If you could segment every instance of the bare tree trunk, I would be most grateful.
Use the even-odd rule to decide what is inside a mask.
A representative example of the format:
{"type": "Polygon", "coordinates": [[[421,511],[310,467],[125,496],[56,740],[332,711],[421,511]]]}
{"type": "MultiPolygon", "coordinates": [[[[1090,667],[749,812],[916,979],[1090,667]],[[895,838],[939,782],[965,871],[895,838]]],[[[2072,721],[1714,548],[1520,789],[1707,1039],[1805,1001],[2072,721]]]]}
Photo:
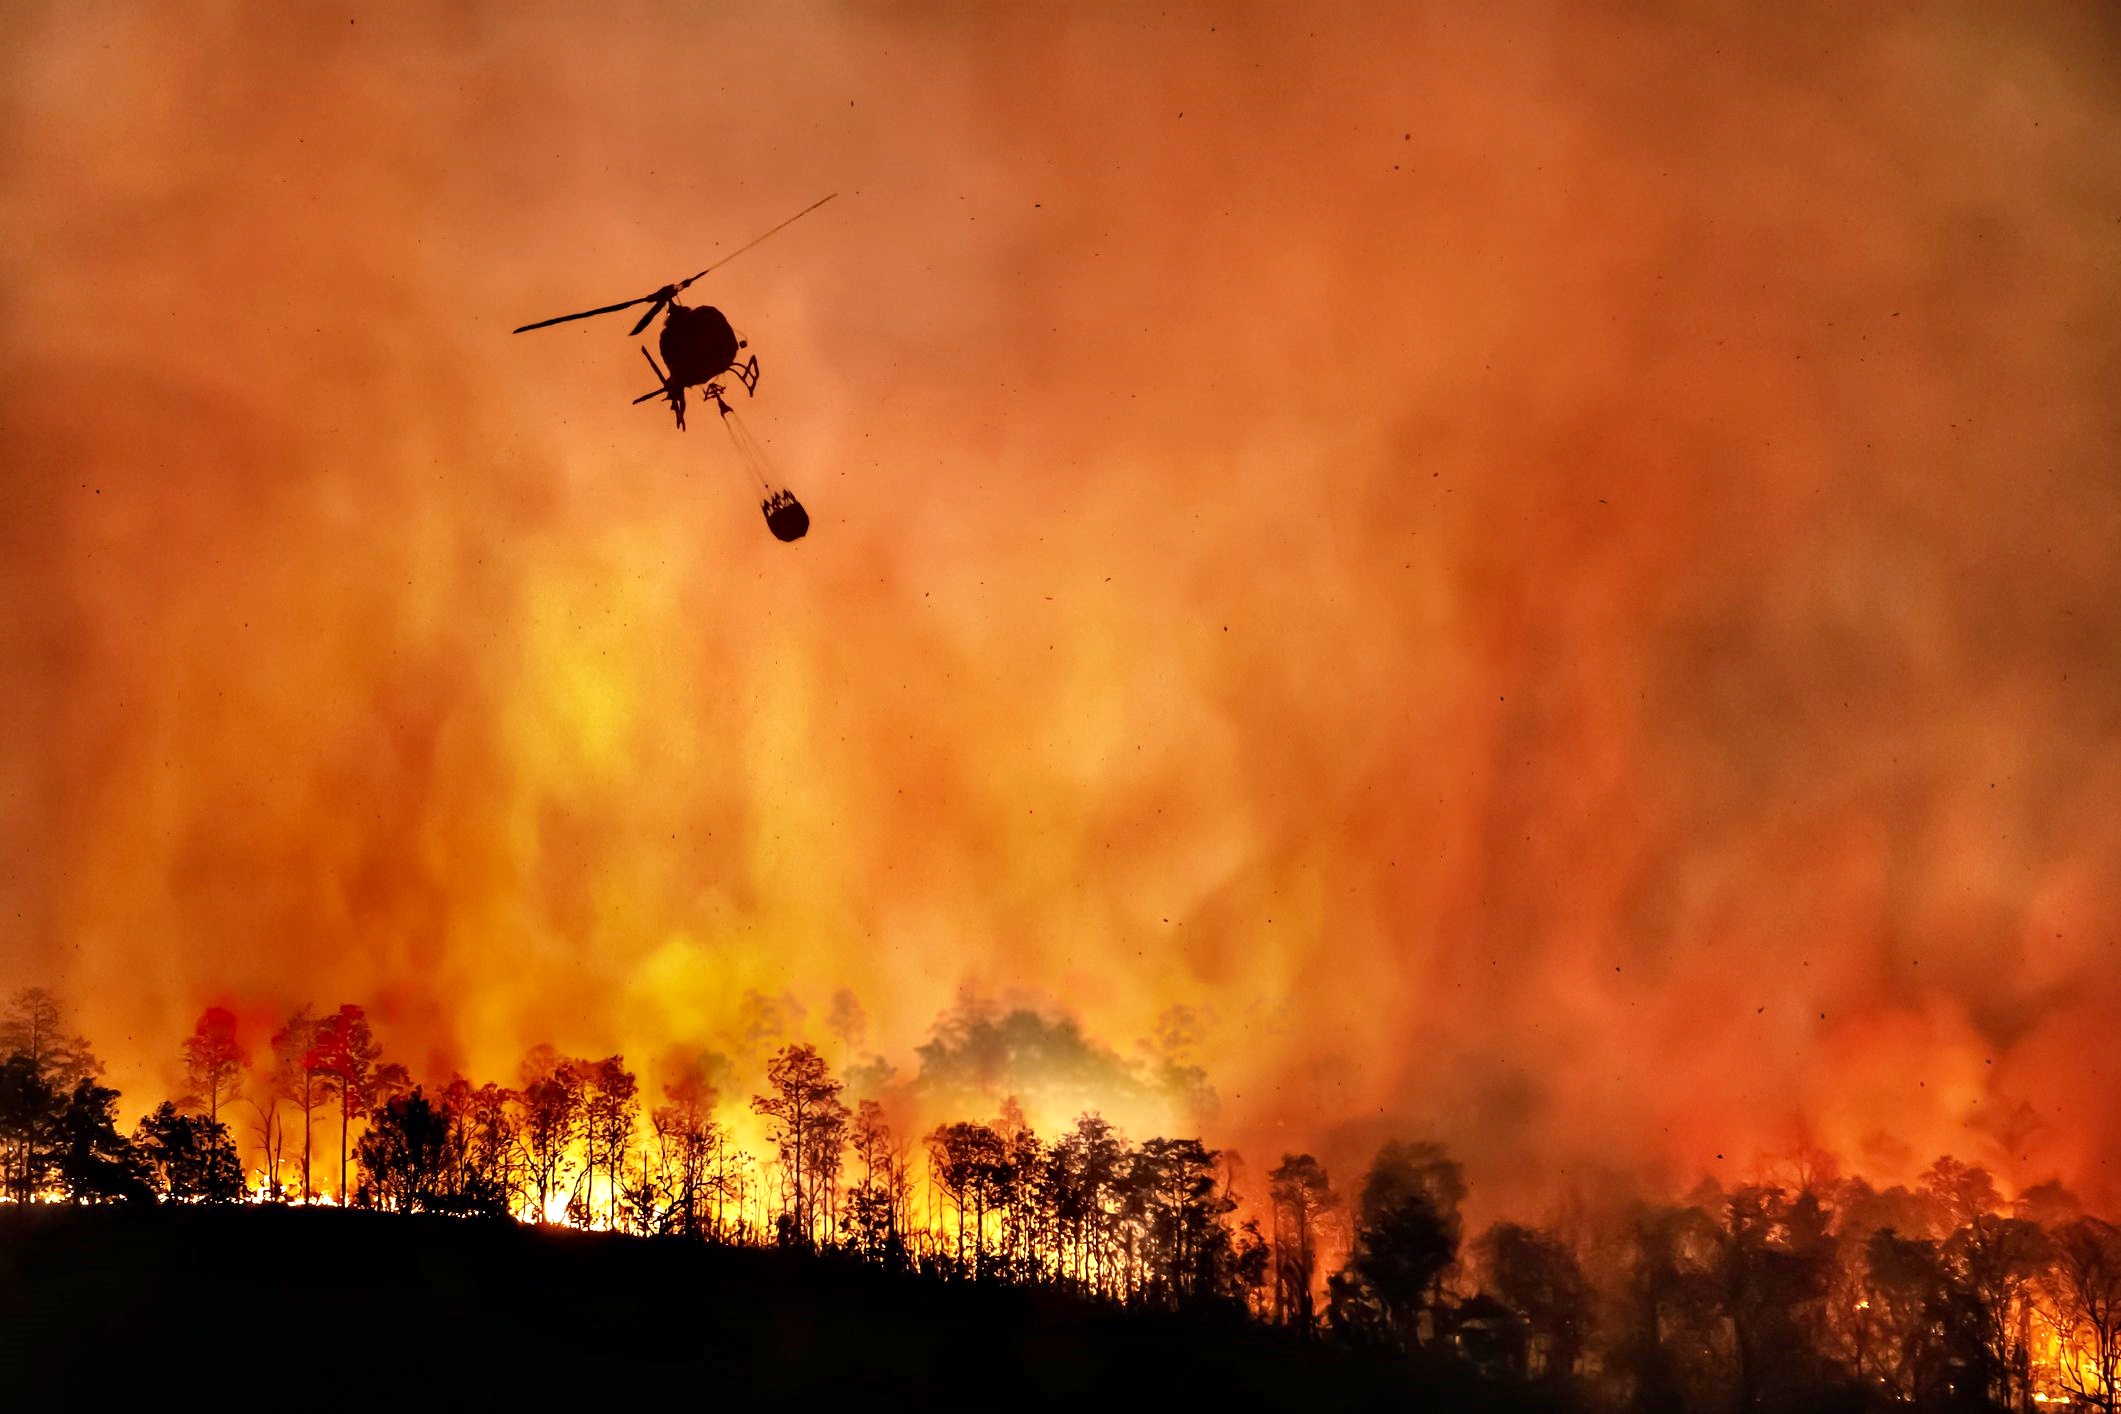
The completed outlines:
{"type": "Polygon", "coordinates": [[[793,1117],[794,1139],[794,1205],[796,1226],[805,1232],[806,1241],[808,1234],[805,1225],[806,1214],[803,1167],[803,1133],[807,1116],[799,1103],[794,1109],[793,1117]]]}

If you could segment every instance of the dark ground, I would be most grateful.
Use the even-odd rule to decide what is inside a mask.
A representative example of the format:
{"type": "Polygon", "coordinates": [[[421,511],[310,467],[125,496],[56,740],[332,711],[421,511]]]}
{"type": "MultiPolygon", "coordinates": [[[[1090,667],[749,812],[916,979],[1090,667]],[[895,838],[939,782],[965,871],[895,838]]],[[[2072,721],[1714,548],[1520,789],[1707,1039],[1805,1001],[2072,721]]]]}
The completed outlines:
{"type": "Polygon", "coordinates": [[[1100,1402],[1181,1411],[1362,1408],[1507,1410],[1539,1408],[1456,1369],[1362,1360],[1241,1323],[1117,1311],[1045,1292],[942,1284],[812,1257],[450,1220],[325,1210],[107,1207],[0,1210],[0,1408],[186,1407],[348,1409],[627,1407],[678,1396],[694,1406],[765,1398],[788,1410],[845,1400],[866,1411],[896,1409],[1095,1409],[1100,1402]]]}

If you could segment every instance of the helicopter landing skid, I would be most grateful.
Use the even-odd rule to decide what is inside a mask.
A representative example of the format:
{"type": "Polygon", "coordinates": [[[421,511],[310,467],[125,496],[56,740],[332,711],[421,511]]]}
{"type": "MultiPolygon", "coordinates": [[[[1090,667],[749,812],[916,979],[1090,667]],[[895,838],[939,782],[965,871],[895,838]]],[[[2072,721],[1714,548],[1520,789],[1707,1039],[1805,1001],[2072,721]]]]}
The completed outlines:
{"type": "MultiPolygon", "coordinates": [[[[686,400],[684,387],[664,373],[644,347],[642,351],[650,366],[664,382],[663,387],[634,399],[636,405],[660,397],[666,399],[673,410],[677,428],[682,431],[685,427],[686,400]]],[[[748,396],[754,396],[759,377],[758,363],[755,354],[740,365],[732,364],[726,372],[734,375],[748,396]]],[[[724,385],[718,380],[701,385],[702,396],[713,401],[722,414],[727,415],[730,410],[726,401],[724,385]]]]}

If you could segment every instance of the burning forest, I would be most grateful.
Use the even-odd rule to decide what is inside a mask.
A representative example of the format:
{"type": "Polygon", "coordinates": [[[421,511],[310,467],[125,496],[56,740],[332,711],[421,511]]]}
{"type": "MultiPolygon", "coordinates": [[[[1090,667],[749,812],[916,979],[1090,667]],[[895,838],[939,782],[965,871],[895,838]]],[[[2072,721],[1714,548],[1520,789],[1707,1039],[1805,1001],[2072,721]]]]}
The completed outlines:
{"type": "Polygon", "coordinates": [[[1042,1288],[1128,1309],[1227,1314],[1349,1349],[1453,1363],[1511,1389],[1586,1408],[2113,1408],[2121,1388],[2121,1229],[2090,1214],[2058,1183],[2006,1195],[1987,1171],[1941,1156],[1912,1184],[1879,1188],[1816,1150],[1760,1162],[1754,1179],[1730,1188],[1706,1179],[1680,1200],[1562,1208],[1547,1227],[1500,1219],[1470,1234],[1465,1169],[1432,1139],[1393,1140],[1340,1181],[1310,1152],[1258,1167],[1193,1137],[1132,1137],[1093,1110],[1042,1136],[1012,1094],[993,1117],[907,1127],[904,1095],[871,1069],[852,1083],[807,1042],[777,1048],[740,1104],[715,1084],[742,1078],[695,1058],[647,1089],[622,1056],[586,1059],[535,1046],[509,1085],[454,1076],[423,1081],[388,1056],[360,1006],[295,1011],[255,1054],[231,1011],[209,1007],[177,1050],[191,1087],[123,1132],[89,1044],[68,1033],[55,998],[29,990],[0,1024],[0,1177],[19,1224],[32,1204],[319,1205],[611,1231],[683,1244],[757,1246],[839,1257],[934,1283],[1042,1288]]]}
{"type": "Polygon", "coordinates": [[[174,5],[20,0],[0,8],[0,971],[8,1232],[375,1233],[380,1243],[580,1242],[616,1263],[779,1262],[1005,1309],[1142,1314],[1107,1350],[1207,1311],[1269,1348],[1629,1409],[2112,1406],[2113,1223],[2121,1207],[2121,510],[2112,390],[2121,380],[2121,38],[2111,6],[1171,5],[174,5]]]}

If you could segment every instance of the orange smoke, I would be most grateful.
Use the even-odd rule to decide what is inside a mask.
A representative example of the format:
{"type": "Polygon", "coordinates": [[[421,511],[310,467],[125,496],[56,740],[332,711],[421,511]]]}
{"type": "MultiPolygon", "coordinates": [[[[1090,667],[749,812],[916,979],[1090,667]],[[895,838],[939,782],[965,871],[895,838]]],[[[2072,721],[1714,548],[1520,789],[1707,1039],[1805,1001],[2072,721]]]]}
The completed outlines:
{"type": "Polygon", "coordinates": [[[1468,1159],[1474,1194],[1528,1204],[1563,1182],[1732,1175],[1761,1151],[1818,1143],[1883,1180],[1944,1153],[2120,1201],[2121,1081],[2108,1036],[2121,994],[2121,507],[2111,407],[2121,361],[2121,103],[2107,11],[1041,7],[1026,10],[15,6],[0,15],[0,445],[1,983],[60,987],[135,1104],[171,1089],[176,1044],[208,1000],[263,1030],[295,1001],[361,1001],[413,1069],[509,1078],[524,1048],[725,1055],[752,1086],[757,1056],[799,1035],[914,1082],[935,1023],[964,997],[1030,1005],[1135,1079],[1115,1118],[1349,1163],[1387,1132],[1435,1134],[1468,1159]],[[612,319],[510,338],[514,324],[651,290],[832,189],[842,198],[704,283],[762,361],[752,423],[816,522],[800,547],[774,543],[719,429],[625,406],[647,375],[612,319]]]}

